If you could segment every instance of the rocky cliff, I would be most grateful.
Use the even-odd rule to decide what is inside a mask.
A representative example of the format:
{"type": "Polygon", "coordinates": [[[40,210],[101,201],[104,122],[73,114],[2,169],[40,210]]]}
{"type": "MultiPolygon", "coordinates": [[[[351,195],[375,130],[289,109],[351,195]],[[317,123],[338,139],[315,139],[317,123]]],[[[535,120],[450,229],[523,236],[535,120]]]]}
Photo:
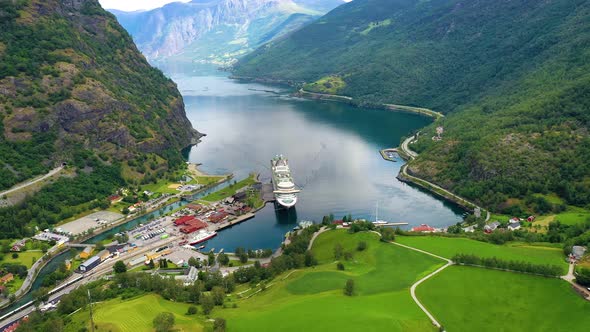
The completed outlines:
{"type": "MultiPolygon", "coordinates": [[[[121,162],[138,165],[137,160],[145,160],[148,153],[156,163],[152,170],[161,170],[181,161],[180,149],[196,142],[200,135],[191,125],[185,114],[183,100],[174,83],[158,70],[151,67],[135,46],[130,36],[117,22],[113,15],[103,10],[96,0],[53,0],[5,1],[0,2],[0,133],[0,179],[0,189],[42,172],[57,163],[77,158],[81,152],[95,154],[106,162],[121,162]]],[[[149,174],[141,166],[135,175],[140,177],[149,174]]]]}

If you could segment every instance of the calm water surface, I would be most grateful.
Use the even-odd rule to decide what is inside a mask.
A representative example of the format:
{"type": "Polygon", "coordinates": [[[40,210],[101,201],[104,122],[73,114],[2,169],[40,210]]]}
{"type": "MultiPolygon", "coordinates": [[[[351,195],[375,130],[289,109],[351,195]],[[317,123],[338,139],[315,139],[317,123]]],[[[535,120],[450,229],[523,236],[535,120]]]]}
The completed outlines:
{"type": "Polygon", "coordinates": [[[187,115],[197,130],[207,134],[198,145],[192,148],[188,156],[190,162],[202,163],[201,170],[213,174],[234,173],[239,181],[251,172],[259,172],[263,181],[270,181],[269,161],[276,153],[288,156],[295,182],[302,188],[296,208],[288,211],[279,210],[270,203],[253,219],[222,232],[207,244],[209,248],[232,250],[238,246],[250,248],[276,248],[282,240],[284,234],[302,220],[321,221],[322,216],[333,212],[337,218],[349,213],[353,216],[374,220],[377,206],[380,219],[397,222],[402,221],[415,225],[426,223],[433,226],[447,226],[462,220],[462,210],[395,179],[403,161],[391,162],[383,160],[379,153],[380,149],[398,146],[400,138],[430,123],[428,118],[411,114],[356,108],[342,104],[302,100],[288,97],[287,91],[280,88],[250,83],[241,83],[219,76],[198,76],[176,75],[174,79],[184,97],[187,115]]]}

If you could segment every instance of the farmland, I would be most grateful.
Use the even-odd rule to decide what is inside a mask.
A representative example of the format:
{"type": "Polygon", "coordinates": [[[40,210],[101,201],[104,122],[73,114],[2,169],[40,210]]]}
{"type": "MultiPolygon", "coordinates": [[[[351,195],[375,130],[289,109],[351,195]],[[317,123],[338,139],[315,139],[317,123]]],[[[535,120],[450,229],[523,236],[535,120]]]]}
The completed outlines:
{"type": "Polygon", "coordinates": [[[400,243],[428,251],[450,259],[456,254],[462,253],[476,255],[482,257],[496,257],[504,260],[525,261],[534,264],[547,264],[563,266],[564,274],[567,266],[563,252],[560,248],[528,245],[523,243],[510,243],[502,245],[498,245],[464,238],[451,238],[435,236],[397,236],[396,241],[400,243]]]}
{"type": "Polygon", "coordinates": [[[425,282],[417,290],[418,297],[448,331],[584,331],[590,323],[590,302],[584,300],[573,291],[570,285],[563,280],[463,266],[452,266],[425,282]]]}

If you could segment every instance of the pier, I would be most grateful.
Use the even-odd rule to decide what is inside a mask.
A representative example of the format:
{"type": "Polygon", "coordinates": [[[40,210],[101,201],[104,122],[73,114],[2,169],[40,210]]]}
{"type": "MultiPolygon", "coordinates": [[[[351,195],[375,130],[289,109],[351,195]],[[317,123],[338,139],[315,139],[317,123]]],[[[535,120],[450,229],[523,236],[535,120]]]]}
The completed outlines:
{"type": "Polygon", "coordinates": [[[262,199],[266,202],[274,202],[275,200],[275,198],[273,186],[272,184],[263,184],[262,186],[261,193],[262,199]]]}
{"type": "Polygon", "coordinates": [[[395,158],[394,158],[390,155],[394,153],[399,155],[398,149],[396,148],[388,148],[386,149],[380,150],[380,153],[383,158],[384,159],[388,161],[396,162],[395,158]]]}
{"type": "Polygon", "coordinates": [[[409,225],[409,223],[407,222],[389,222],[381,224],[376,224],[376,226],[402,226],[409,225]]]}

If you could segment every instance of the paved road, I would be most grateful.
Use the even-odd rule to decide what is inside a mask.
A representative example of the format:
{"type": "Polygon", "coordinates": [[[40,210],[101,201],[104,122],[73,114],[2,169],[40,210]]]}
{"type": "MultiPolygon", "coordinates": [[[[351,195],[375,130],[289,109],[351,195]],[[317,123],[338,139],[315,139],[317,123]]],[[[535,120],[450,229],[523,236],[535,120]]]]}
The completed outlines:
{"type": "Polygon", "coordinates": [[[439,273],[454,263],[451,260],[426,251],[405,245],[395,242],[391,242],[392,244],[432,256],[439,259],[443,260],[447,262],[445,265],[414,283],[409,290],[414,301],[420,308],[429,318],[434,325],[438,328],[442,326],[418,299],[415,293],[416,288],[424,281],[439,273]]]}
{"type": "Polygon", "coordinates": [[[60,172],[63,168],[63,166],[60,166],[50,171],[46,174],[38,178],[19,184],[18,185],[0,193],[0,197],[7,195],[13,192],[27,187],[31,185],[44,180],[60,172]]]}
{"type": "MultiPolygon", "coordinates": [[[[460,201],[468,203],[479,209],[484,213],[486,213],[486,217],[485,222],[487,223],[491,217],[491,213],[475,204],[435,184],[420,178],[415,177],[407,173],[407,164],[405,164],[401,167],[401,171],[403,175],[409,178],[414,178],[421,181],[425,182],[432,187],[444,192],[449,195],[460,201]]],[[[412,160],[418,157],[418,154],[410,149],[408,146],[415,138],[415,136],[411,136],[402,142],[400,146],[401,150],[412,160]]]]}

